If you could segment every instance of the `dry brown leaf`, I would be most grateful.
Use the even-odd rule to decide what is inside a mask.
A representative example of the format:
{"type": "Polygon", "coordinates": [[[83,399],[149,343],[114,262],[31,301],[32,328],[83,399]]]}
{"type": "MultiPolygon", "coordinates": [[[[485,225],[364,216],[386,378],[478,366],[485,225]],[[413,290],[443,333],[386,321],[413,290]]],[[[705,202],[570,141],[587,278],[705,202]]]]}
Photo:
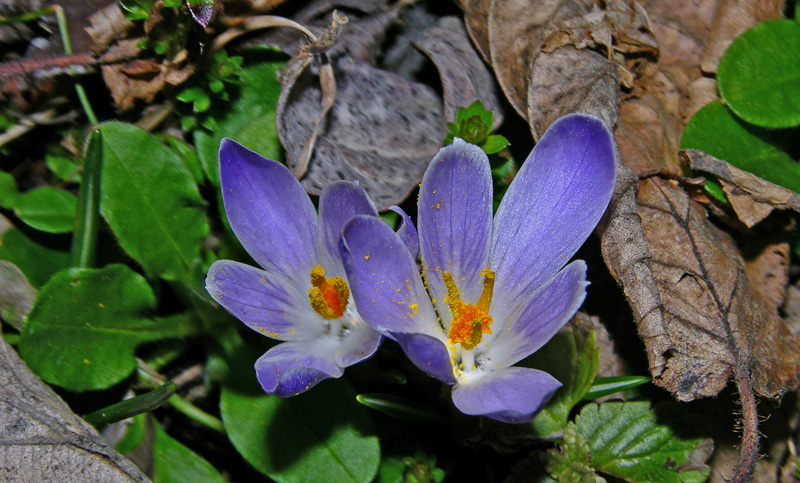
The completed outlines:
{"type": "Polygon", "coordinates": [[[771,398],[796,388],[800,380],[800,347],[779,318],[769,312],[754,296],[742,260],[729,236],[708,222],[705,211],[689,197],[676,183],[658,178],[650,178],[640,182],[637,201],[651,258],[651,267],[664,315],[662,327],[639,326],[644,338],[655,382],[671,391],[680,399],[686,401],[700,397],[716,395],[727,383],[732,371],[749,371],[755,392],[771,398]]]}
{"type": "Polygon", "coordinates": [[[103,52],[107,47],[117,40],[125,37],[128,31],[134,27],[134,23],[126,18],[119,4],[115,2],[96,12],[89,17],[90,26],[85,29],[94,42],[92,49],[96,54],[103,52]]]}
{"type": "Polygon", "coordinates": [[[593,4],[592,0],[547,0],[538,2],[534,5],[531,0],[494,0],[490,7],[488,21],[488,32],[491,62],[500,85],[510,103],[521,116],[527,119],[528,113],[528,94],[533,62],[539,53],[541,44],[546,40],[544,36],[547,32],[547,28],[569,18],[583,16],[591,11],[593,4]]]}
{"type": "MultiPolygon", "coordinates": [[[[421,84],[411,82],[401,77],[343,56],[333,62],[338,88],[337,101],[331,110],[326,124],[322,127],[307,175],[300,181],[308,192],[317,195],[326,184],[341,179],[358,180],[380,210],[403,200],[418,182],[432,156],[437,152],[441,141],[439,133],[443,122],[441,101],[433,90],[421,84]]],[[[294,168],[300,158],[304,144],[316,119],[321,97],[317,75],[309,67],[298,79],[286,96],[286,103],[279,103],[276,115],[279,136],[286,151],[288,167],[294,168]]]]}
{"type": "Polygon", "coordinates": [[[716,9],[710,35],[701,58],[701,69],[707,73],[716,73],[720,58],[733,40],[754,25],[762,21],[773,18],[780,18],[782,14],[783,0],[719,0],[716,9]]]}
{"type": "Polygon", "coordinates": [[[570,45],[565,45],[552,52],[543,52],[536,59],[533,66],[528,96],[528,120],[535,139],[539,138],[550,124],[560,117],[573,112],[582,112],[595,115],[600,118],[609,126],[614,126],[617,121],[617,95],[619,88],[616,65],[599,53],[588,50],[580,50],[570,45]]]}
{"type": "Polygon", "coordinates": [[[488,28],[489,11],[491,6],[492,0],[456,0],[464,12],[466,29],[476,48],[486,63],[491,63],[488,28]]]}
{"type": "Polygon", "coordinates": [[[0,465],[3,481],[16,482],[44,482],[99,481],[114,483],[145,482],[149,481],[131,462],[104,444],[95,429],[72,413],[63,401],[28,368],[8,345],[4,338],[0,337],[0,465]]]}
{"type": "Polygon", "coordinates": [[[680,154],[692,169],[715,175],[723,184],[723,188],[727,194],[732,207],[741,221],[748,227],[753,226],[768,216],[775,208],[782,209],[790,209],[800,213],[800,195],[791,190],[772,183],[750,173],[739,169],[722,160],[697,150],[684,150],[680,154]]]}
{"type": "MultiPolygon", "coordinates": [[[[486,110],[494,111],[493,128],[499,127],[504,118],[493,77],[471,46],[464,25],[457,17],[443,17],[436,26],[430,28],[414,43],[424,53],[429,56],[439,70],[443,88],[444,121],[455,121],[458,107],[467,107],[476,100],[480,100],[486,110]]],[[[446,132],[446,125],[442,128],[446,132]]]]}

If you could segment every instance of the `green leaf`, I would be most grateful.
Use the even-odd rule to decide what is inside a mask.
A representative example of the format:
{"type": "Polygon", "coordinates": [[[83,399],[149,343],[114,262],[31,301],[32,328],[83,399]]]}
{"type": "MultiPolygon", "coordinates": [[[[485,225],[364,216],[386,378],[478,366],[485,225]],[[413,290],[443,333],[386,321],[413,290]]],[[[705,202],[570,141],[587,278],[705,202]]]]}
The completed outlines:
{"type": "Polygon", "coordinates": [[[15,227],[4,232],[0,246],[0,259],[6,260],[16,265],[32,285],[38,288],[44,285],[53,274],[69,266],[70,262],[70,255],[68,251],[55,248],[40,243],[30,238],[15,227]]]}
{"type": "Polygon", "coordinates": [[[360,394],[356,396],[357,401],[365,406],[393,417],[404,420],[425,422],[430,423],[443,423],[442,415],[433,408],[415,401],[391,394],[383,393],[370,393],[368,394],[360,394]]]}
{"type": "Polygon", "coordinates": [[[45,156],[45,162],[52,173],[59,179],[69,182],[78,182],[80,179],[80,172],[81,166],[71,158],[66,156],[54,155],[49,154],[45,156]]]}
{"type": "Polygon", "coordinates": [[[42,186],[17,196],[14,202],[14,210],[17,216],[28,225],[38,230],[50,233],[66,233],[72,231],[74,222],[77,203],[77,199],[75,195],[59,189],[47,186],[42,186]]]}
{"type": "Polygon", "coordinates": [[[15,179],[11,174],[0,170],[0,208],[11,209],[13,205],[18,195],[19,195],[15,179]]]}
{"type": "Polygon", "coordinates": [[[541,349],[524,361],[522,365],[542,370],[550,374],[563,384],[556,392],[547,405],[531,424],[538,434],[545,436],[562,430],[567,424],[570,411],[580,401],[590,388],[599,368],[599,350],[596,346],[596,337],[594,331],[568,325],[558,333],[541,349]]]}
{"type": "Polygon", "coordinates": [[[126,432],[120,441],[115,445],[114,449],[120,453],[123,454],[133,451],[142,442],[145,431],[145,415],[141,414],[133,417],[131,423],[127,425],[126,432]]]}
{"type": "Polygon", "coordinates": [[[436,457],[429,455],[418,449],[413,456],[400,457],[398,456],[390,456],[382,458],[378,475],[376,479],[377,483],[439,483],[444,481],[446,474],[444,470],[436,466],[436,457]]]}
{"type": "Polygon", "coordinates": [[[720,60],[717,75],[718,84],[721,96],[734,112],[744,120],[757,125],[774,128],[800,126],[800,23],[789,19],[774,19],[757,24],[732,42],[720,60]]]}
{"type": "Polygon", "coordinates": [[[154,435],[153,446],[153,482],[158,483],[224,483],[225,480],[214,467],[203,458],[167,434],[157,422],[153,420],[154,435]]]}
{"type": "Polygon", "coordinates": [[[251,149],[270,159],[278,160],[282,159],[282,150],[275,124],[275,114],[281,85],[277,79],[278,71],[286,64],[281,61],[258,62],[259,52],[251,52],[244,59],[251,62],[242,68],[238,95],[232,97],[232,101],[225,104],[226,110],[223,114],[216,114],[213,109],[210,114],[217,124],[212,134],[198,129],[194,133],[194,139],[200,160],[204,168],[207,177],[215,186],[219,186],[218,152],[221,140],[226,137],[233,139],[251,149]]]}
{"type": "MultiPolygon", "coordinates": [[[[380,448],[367,410],[355,402],[355,393],[344,380],[324,382],[305,393],[291,398],[281,398],[265,395],[257,385],[248,390],[223,387],[221,395],[221,414],[231,442],[247,461],[258,470],[279,482],[333,481],[338,482],[370,482],[377,472],[380,458],[380,448]]],[[[239,377],[255,381],[252,371],[239,377]]]]}
{"type": "Polygon", "coordinates": [[[164,138],[168,145],[184,162],[194,177],[196,182],[200,183],[204,181],[204,176],[198,155],[193,147],[177,137],[170,135],[166,135],[164,138]]]}
{"type": "Polygon", "coordinates": [[[590,458],[590,448],[584,436],[577,431],[573,425],[565,427],[561,445],[558,450],[554,449],[548,450],[546,470],[552,478],[559,482],[592,483],[596,481],[597,476],[589,464],[590,458]]]}
{"type": "Polygon", "coordinates": [[[592,384],[589,390],[582,398],[583,401],[589,401],[618,392],[624,391],[650,382],[652,378],[645,376],[617,376],[615,377],[610,377],[596,378],[592,384]]]}
{"type": "Polygon", "coordinates": [[[177,386],[171,382],[167,382],[159,387],[144,394],[138,395],[93,412],[84,416],[83,419],[96,427],[100,427],[151,411],[159,407],[169,400],[176,392],[177,386]]]}
{"type": "Polygon", "coordinates": [[[155,297],[145,279],[124,265],[110,265],[101,269],[67,269],[58,273],[41,289],[22,332],[19,347],[20,354],[31,369],[47,382],[75,391],[105,389],[127,377],[136,367],[134,349],[142,342],[189,335],[195,330],[192,321],[181,315],[164,318],[154,318],[149,315],[156,309],[155,297]]]}
{"type": "Polygon", "coordinates": [[[502,135],[489,135],[483,143],[481,147],[487,155],[495,154],[504,149],[510,145],[509,141],[502,135]]]}
{"type": "Polygon", "coordinates": [[[199,258],[201,242],[209,233],[208,221],[195,179],[181,158],[161,143],[152,135],[130,124],[111,122],[97,127],[102,134],[102,149],[101,212],[116,236],[123,249],[142,265],[149,276],[171,280],[184,279],[195,260],[199,258]]]}
{"type": "Polygon", "coordinates": [[[102,161],[101,140],[102,136],[99,130],[95,129],[90,135],[85,150],[84,164],[85,168],[82,175],[82,180],[79,191],[78,202],[74,234],[72,239],[71,256],[71,266],[85,268],[92,268],[95,264],[97,249],[97,242],[99,225],[100,187],[102,172],[102,161]]]}
{"type": "Polygon", "coordinates": [[[685,149],[698,149],[773,183],[783,186],[796,192],[800,192],[800,164],[791,158],[784,147],[780,131],[772,131],[748,124],[734,116],[724,105],[717,101],[704,107],[694,115],[686,127],[681,142],[681,147],[685,149]]]}
{"type": "Polygon", "coordinates": [[[613,401],[600,404],[590,404],[584,407],[571,425],[583,436],[591,451],[591,465],[595,470],[633,482],[649,483],[655,481],[663,483],[699,483],[705,481],[710,473],[710,469],[705,463],[711,452],[712,447],[709,439],[696,438],[682,439],[673,428],[703,428],[702,422],[690,421],[672,409],[676,405],[666,405],[653,409],[648,401],[627,402],[613,401]]]}

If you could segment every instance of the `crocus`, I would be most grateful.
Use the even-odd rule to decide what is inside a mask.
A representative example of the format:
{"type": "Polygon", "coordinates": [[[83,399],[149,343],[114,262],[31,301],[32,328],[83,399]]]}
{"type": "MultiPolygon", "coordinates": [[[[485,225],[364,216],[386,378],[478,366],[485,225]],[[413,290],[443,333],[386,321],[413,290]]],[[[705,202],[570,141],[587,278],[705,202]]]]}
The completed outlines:
{"type": "Polygon", "coordinates": [[[345,276],[339,245],[342,226],[355,214],[378,220],[376,208],[357,182],[335,182],[325,188],[319,198],[319,217],[310,199],[292,173],[282,164],[267,159],[226,138],[220,146],[220,180],[225,210],[232,230],[244,248],[263,269],[228,260],[213,262],[206,280],[206,289],[213,298],[230,313],[261,334],[284,342],[268,350],[255,364],[256,377],[266,393],[279,396],[292,396],[306,391],[324,379],[342,376],[344,368],[373,356],[383,337],[365,323],[355,308],[345,276]]]}
{"type": "Polygon", "coordinates": [[[546,372],[513,365],[539,349],[573,316],[584,300],[587,286],[585,262],[578,260],[566,265],[595,227],[608,205],[615,182],[614,148],[610,132],[601,120],[582,113],[559,118],[542,136],[510,186],[493,219],[492,214],[493,191],[489,160],[481,149],[458,139],[435,155],[422,179],[418,204],[418,228],[424,283],[417,267],[414,256],[388,227],[373,217],[357,216],[344,226],[342,248],[355,302],[364,320],[381,333],[397,341],[415,365],[440,381],[452,385],[452,401],[461,412],[511,423],[529,422],[562,384],[546,372]]]}

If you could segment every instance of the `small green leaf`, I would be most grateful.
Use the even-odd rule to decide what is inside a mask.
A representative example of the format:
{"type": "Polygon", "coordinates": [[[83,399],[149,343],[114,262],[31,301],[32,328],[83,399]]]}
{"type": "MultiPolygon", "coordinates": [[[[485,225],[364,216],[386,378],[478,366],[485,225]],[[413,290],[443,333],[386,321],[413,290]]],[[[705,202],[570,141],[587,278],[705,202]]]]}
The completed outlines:
{"type": "Polygon", "coordinates": [[[144,278],[123,265],[110,265],[101,269],[66,269],[56,274],[41,290],[29,315],[20,340],[19,352],[30,368],[47,382],[75,391],[105,389],[127,377],[136,367],[134,349],[142,342],[189,335],[195,330],[191,319],[181,315],[164,318],[154,318],[149,315],[155,310],[156,302],[152,291],[144,278]]]}
{"type": "Polygon", "coordinates": [[[14,210],[17,216],[28,225],[38,230],[50,233],[66,233],[72,231],[74,222],[77,203],[77,199],[75,195],[59,189],[47,186],[42,186],[31,190],[16,197],[14,204],[14,210]]]}
{"type": "Polygon", "coordinates": [[[101,212],[116,236],[123,249],[142,265],[149,276],[173,280],[184,279],[200,254],[201,241],[209,234],[208,221],[195,179],[181,158],[150,134],[132,125],[118,122],[108,122],[97,127],[102,134],[102,149],[101,212]]]}
{"type": "Polygon", "coordinates": [[[596,337],[594,331],[568,325],[558,333],[545,346],[523,362],[524,366],[543,370],[553,376],[563,384],[556,392],[547,405],[531,424],[538,434],[546,436],[559,431],[566,427],[570,411],[580,401],[590,388],[599,368],[599,350],[596,346],[596,337]]]}
{"type": "Polygon", "coordinates": [[[735,116],[717,100],[704,107],[694,115],[686,127],[681,142],[681,147],[685,149],[698,149],[773,183],[783,186],[796,192],[800,192],[800,164],[791,158],[783,146],[787,140],[781,139],[781,131],[772,131],[748,124],[735,116]]]}
{"type": "Polygon", "coordinates": [[[377,483],[439,483],[444,481],[446,474],[444,470],[436,466],[436,457],[424,453],[418,449],[413,456],[400,457],[396,456],[389,456],[382,458],[378,475],[376,479],[377,483]]]}
{"type": "Polygon", "coordinates": [[[489,135],[483,143],[481,147],[487,155],[495,154],[509,146],[509,142],[504,136],[500,135],[489,135]]]}
{"type": "Polygon", "coordinates": [[[134,450],[142,442],[145,431],[145,415],[141,414],[133,417],[131,423],[127,425],[126,432],[120,441],[115,445],[114,449],[120,453],[124,454],[134,450]]]}
{"type": "Polygon", "coordinates": [[[611,394],[631,389],[640,385],[645,384],[651,381],[650,377],[642,376],[618,376],[614,377],[610,377],[596,378],[589,390],[582,398],[583,401],[589,401],[611,394]]]}
{"type": "Polygon", "coordinates": [[[0,208],[11,209],[19,193],[17,187],[15,179],[11,174],[4,171],[0,171],[0,208]]]}
{"type": "Polygon", "coordinates": [[[36,240],[30,238],[18,229],[12,228],[4,233],[0,245],[0,259],[7,260],[18,267],[34,287],[41,287],[58,271],[68,267],[70,263],[70,255],[68,251],[59,249],[53,246],[43,244],[36,240]]]}
{"type": "Polygon", "coordinates": [[[800,23],[789,19],[774,19],[757,24],[732,42],[720,60],[717,76],[720,93],[725,101],[736,114],[746,121],[761,126],[773,128],[800,126],[800,23]]]}
{"type": "Polygon", "coordinates": [[[671,428],[703,428],[703,423],[689,421],[671,409],[675,405],[666,405],[653,409],[647,401],[628,402],[612,401],[600,405],[592,403],[584,407],[571,425],[584,437],[591,450],[591,466],[597,471],[615,476],[633,483],[648,483],[656,481],[663,483],[701,483],[709,477],[710,469],[705,463],[713,447],[710,439],[695,438],[683,439],[671,428]]]}
{"type": "Polygon", "coordinates": [[[704,183],[704,187],[707,192],[714,198],[720,202],[725,204],[729,203],[727,196],[718,180],[708,177],[704,183]]]}
{"type": "Polygon", "coordinates": [[[225,103],[225,113],[216,113],[214,108],[209,112],[210,120],[216,121],[216,125],[212,133],[199,130],[194,131],[195,146],[207,177],[215,186],[219,186],[219,174],[218,155],[220,142],[225,137],[231,138],[270,159],[279,160],[283,157],[282,150],[275,124],[275,114],[281,87],[277,75],[285,63],[273,61],[259,62],[259,55],[263,56],[264,52],[249,52],[245,60],[250,63],[242,68],[238,95],[232,97],[231,102],[225,103]]]}
{"type": "Polygon", "coordinates": [[[559,482],[591,483],[595,483],[597,476],[589,464],[591,452],[584,435],[578,432],[572,424],[565,428],[559,449],[548,449],[546,469],[552,478],[559,482]]]}
{"type": "Polygon", "coordinates": [[[151,391],[125,400],[83,416],[83,419],[98,428],[103,426],[154,410],[162,405],[166,402],[174,395],[177,388],[173,382],[168,382],[151,391]]]}
{"type": "Polygon", "coordinates": [[[154,431],[153,450],[153,483],[224,483],[225,480],[214,467],[203,458],[167,434],[152,417],[154,431]]]}
{"type": "MultiPolygon", "coordinates": [[[[280,398],[264,394],[255,383],[248,391],[224,386],[221,395],[220,411],[231,442],[247,461],[258,470],[279,482],[329,481],[334,482],[370,482],[377,473],[380,457],[380,448],[367,410],[356,402],[354,390],[343,380],[323,382],[306,393],[289,398],[280,398]]],[[[255,373],[240,374],[240,377],[255,381],[255,373]]]]}
{"type": "Polygon", "coordinates": [[[204,181],[204,174],[197,153],[193,147],[177,137],[170,135],[166,135],[164,138],[169,146],[184,162],[191,172],[197,182],[200,183],[204,181]]]}
{"type": "Polygon", "coordinates": [[[78,182],[80,178],[80,172],[81,166],[70,157],[49,154],[45,156],[45,162],[52,173],[59,179],[69,182],[78,182]]]}

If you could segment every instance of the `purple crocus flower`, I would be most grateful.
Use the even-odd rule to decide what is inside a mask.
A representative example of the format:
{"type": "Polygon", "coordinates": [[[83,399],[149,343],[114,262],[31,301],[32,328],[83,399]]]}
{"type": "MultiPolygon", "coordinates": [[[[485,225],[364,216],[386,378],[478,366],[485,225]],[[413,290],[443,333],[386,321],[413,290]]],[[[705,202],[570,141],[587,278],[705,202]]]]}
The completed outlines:
{"type": "Polygon", "coordinates": [[[373,217],[356,216],[343,229],[343,251],[356,305],[364,319],[381,333],[397,341],[415,365],[440,381],[453,385],[452,402],[465,414],[486,416],[503,422],[518,423],[530,421],[561,384],[546,372],[513,365],[539,349],[575,314],[585,298],[586,264],[581,260],[566,265],[595,227],[608,205],[615,182],[614,148],[611,134],[602,121],[590,115],[572,114],[557,120],[540,139],[508,190],[492,220],[492,182],[488,158],[481,149],[458,139],[435,155],[422,180],[418,204],[418,225],[424,284],[413,255],[390,229],[373,217]]]}
{"type": "Polygon", "coordinates": [[[357,182],[335,182],[325,188],[320,195],[318,216],[310,199],[292,173],[282,164],[267,159],[226,138],[220,146],[220,180],[225,209],[232,229],[244,248],[264,270],[230,260],[215,261],[210,268],[206,281],[207,292],[229,312],[251,328],[267,336],[284,342],[267,351],[255,364],[257,379],[268,394],[285,397],[302,393],[326,378],[342,376],[344,368],[373,356],[383,337],[365,323],[355,308],[348,286],[339,249],[340,235],[343,224],[356,214],[379,220],[375,206],[357,182]]]}

